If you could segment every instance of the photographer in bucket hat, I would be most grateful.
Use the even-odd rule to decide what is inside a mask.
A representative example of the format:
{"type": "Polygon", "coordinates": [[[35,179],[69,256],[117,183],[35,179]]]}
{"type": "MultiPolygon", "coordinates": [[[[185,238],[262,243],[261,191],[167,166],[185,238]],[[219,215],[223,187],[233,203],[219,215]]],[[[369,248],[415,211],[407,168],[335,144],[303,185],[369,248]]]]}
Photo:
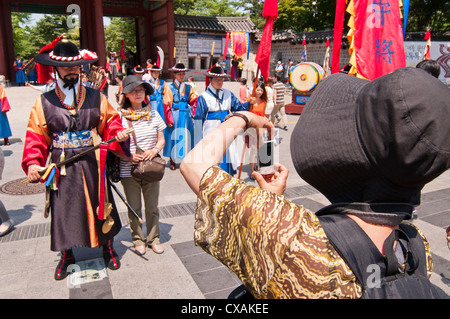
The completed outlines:
{"type": "Polygon", "coordinates": [[[292,134],[291,141],[291,154],[294,165],[301,177],[327,197],[332,204],[315,213],[282,197],[289,171],[280,163],[278,171],[268,182],[259,174],[253,173],[261,188],[251,187],[220,170],[217,165],[224,153],[223,146],[228,146],[239,133],[248,128],[269,129],[274,127],[268,120],[246,112],[236,112],[198,144],[182,163],[181,172],[198,197],[195,228],[195,240],[197,244],[228,267],[238,276],[252,296],[258,298],[432,298],[439,297],[427,277],[431,274],[432,262],[428,242],[417,228],[407,222],[411,217],[413,206],[423,187],[450,167],[450,90],[437,79],[418,68],[403,68],[372,81],[363,80],[343,73],[334,74],[324,80],[313,93],[292,134]],[[375,284],[370,270],[369,265],[379,270],[375,284]]]}
{"type": "Polygon", "coordinates": [[[119,269],[120,262],[112,244],[113,238],[121,230],[121,223],[113,199],[112,193],[104,175],[107,148],[120,152],[129,153],[128,135],[124,133],[120,117],[108,101],[106,97],[97,90],[80,85],[81,66],[95,62],[96,58],[90,58],[79,51],[75,44],[63,39],[50,48],[51,52],[43,52],[34,57],[37,63],[53,67],[57,75],[55,88],[41,95],[32,107],[27,129],[22,162],[22,167],[31,183],[46,179],[47,173],[55,174],[53,178],[49,177],[46,181],[47,199],[45,217],[51,214],[51,251],[61,251],[61,259],[56,268],[54,278],[60,281],[69,275],[68,267],[75,262],[72,247],[103,247],[103,257],[109,269],[119,269]],[[116,141],[100,149],[98,157],[95,152],[91,152],[59,168],[51,166],[75,156],[102,140],[106,141],[115,137],[116,141]],[[49,168],[45,168],[48,156],[51,156],[49,168]],[[48,170],[43,176],[39,173],[48,170]]]}

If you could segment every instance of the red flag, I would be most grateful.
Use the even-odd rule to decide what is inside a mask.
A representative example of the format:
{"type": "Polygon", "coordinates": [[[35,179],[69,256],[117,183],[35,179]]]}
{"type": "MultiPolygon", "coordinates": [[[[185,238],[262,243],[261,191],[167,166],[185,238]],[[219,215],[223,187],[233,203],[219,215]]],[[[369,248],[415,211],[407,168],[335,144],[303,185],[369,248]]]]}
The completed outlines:
{"type": "Polygon", "coordinates": [[[121,43],[121,48],[120,55],[123,61],[124,59],[125,61],[124,46],[124,41],[122,38],[121,43]]]}
{"type": "Polygon", "coordinates": [[[263,10],[263,16],[266,20],[261,40],[258,49],[255,60],[259,67],[261,74],[267,82],[269,74],[270,66],[270,62],[271,44],[273,27],[273,23],[276,18],[278,18],[278,4],[277,0],[265,0],[263,10]]]}
{"type": "Polygon", "coordinates": [[[247,41],[247,37],[245,33],[246,32],[232,32],[231,35],[231,43],[233,54],[240,58],[247,53],[247,46],[248,48],[247,41]]]}
{"type": "Polygon", "coordinates": [[[423,56],[423,60],[430,60],[431,58],[430,47],[431,49],[431,33],[429,29],[428,29],[425,35],[424,40],[427,40],[426,45],[423,56]]]}
{"type": "Polygon", "coordinates": [[[399,68],[406,66],[402,27],[398,0],[385,0],[381,2],[375,3],[369,0],[360,0],[354,2],[355,14],[355,27],[354,40],[356,55],[357,73],[366,79],[373,80],[386,74],[390,73],[399,68]]]}
{"type": "Polygon", "coordinates": [[[332,60],[332,64],[331,73],[335,73],[339,72],[340,54],[342,38],[344,18],[345,12],[345,8],[346,0],[337,0],[336,9],[334,29],[333,44],[332,60]]]}

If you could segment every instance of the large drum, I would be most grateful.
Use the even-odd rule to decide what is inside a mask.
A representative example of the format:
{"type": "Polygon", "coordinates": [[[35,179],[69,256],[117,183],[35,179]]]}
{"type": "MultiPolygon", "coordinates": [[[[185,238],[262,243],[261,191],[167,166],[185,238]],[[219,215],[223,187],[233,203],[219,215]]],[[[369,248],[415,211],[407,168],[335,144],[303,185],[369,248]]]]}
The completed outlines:
{"type": "Polygon", "coordinates": [[[324,72],[322,67],[316,63],[310,62],[304,62],[295,66],[292,71],[290,75],[290,82],[294,88],[300,92],[304,93],[313,91],[322,80],[324,72]]]}

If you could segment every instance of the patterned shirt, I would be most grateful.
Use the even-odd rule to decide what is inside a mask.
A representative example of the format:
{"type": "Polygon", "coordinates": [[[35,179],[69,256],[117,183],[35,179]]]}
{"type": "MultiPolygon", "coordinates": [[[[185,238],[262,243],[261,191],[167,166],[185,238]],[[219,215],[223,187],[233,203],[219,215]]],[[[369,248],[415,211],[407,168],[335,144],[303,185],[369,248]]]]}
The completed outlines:
{"type": "MultiPolygon", "coordinates": [[[[197,205],[194,237],[197,244],[233,271],[256,298],[358,298],[362,296],[362,288],[351,270],[329,242],[321,225],[315,214],[309,210],[272,193],[246,184],[223,171],[217,166],[212,166],[205,173],[201,181],[197,205]]],[[[428,258],[430,256],[428,244],[425,240],[428,258]]],[[[427,262],[430,271],[431,263],[427,262]]]]}

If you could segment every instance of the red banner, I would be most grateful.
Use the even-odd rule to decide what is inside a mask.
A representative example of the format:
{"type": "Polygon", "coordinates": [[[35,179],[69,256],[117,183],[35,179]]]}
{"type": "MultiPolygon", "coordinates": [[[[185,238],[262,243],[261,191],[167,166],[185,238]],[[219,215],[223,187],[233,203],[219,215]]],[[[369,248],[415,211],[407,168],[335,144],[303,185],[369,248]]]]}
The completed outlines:
{"type": "Polygon", "coordinates": [[[264,27],[263,32],[261,39],[256,56],[255,61],[258,65],[262,76],[267,81],[269,75],[270,67],[271,45],[274,18],[268,18],[266,22],[264,27]]]}
{"type": "Polygon", "coordinates": [[[401,20],[398,0],[359,0],[354,3],[355,11],[355,45],[357,69],[358,74],[367,79],[372,80],[406,66],[401,20]]]}
{"type": "Polygon", "coordinates": [[[342,41],[343,28],[346,0],[337,0],[335,17],[334,32],[333,43],[332,62],[332,66],[331,70],[333,74],[339,72],[341,43],[342,41]]]}
{"type": "Polygon", "coordinates": [[[225,45],[223,55],[223,60],[225,61],[227,58],[228,45],[230,36],[230,32],[227,32],[226,35],[225,45]]]}
{"type": "Polygon", "coordinates": [[[243,32],[231,32],[231,43],[233,54],[240,58],[241,57],[247,53],[247,46],[248,48],[247,41],[247,37],[245,33],[243,32]]]}

